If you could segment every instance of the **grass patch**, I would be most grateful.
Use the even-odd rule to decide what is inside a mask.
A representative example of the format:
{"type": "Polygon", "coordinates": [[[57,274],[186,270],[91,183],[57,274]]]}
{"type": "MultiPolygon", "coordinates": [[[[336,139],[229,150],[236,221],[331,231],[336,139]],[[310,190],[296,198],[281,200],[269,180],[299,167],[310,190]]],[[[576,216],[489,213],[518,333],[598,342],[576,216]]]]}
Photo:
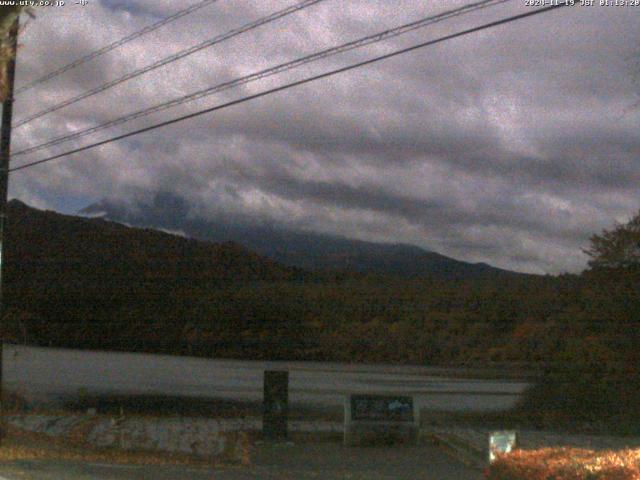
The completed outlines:
{"type": "MultiPolygon", "coordinates": [[[[89,409],[95,409],[97,413],[107,415],[134,415],[175,416],[213,418],[258,418],[262,416],[262,403],[258,401],[246,401],[215,398],[207,398],[199,397],[143,394],[137,395],[84,395],[63,400],[63,410],[73,412],[85,412],[89,409]]],[[[293,403],[289,405],[289,420],[329,420],[342,421],[343,412],[341,407],[321,407],[301,405],[293,403]]]]}
{"type": "Polygon", "coordinates": [[[11,413],[21,413],[25,412],[29,410],[28,402],[20,392],[16,392],[8,390],[5,388],[2,392],[1,402],[2,404],[2,410],[4,414],[11,413]]]}
{"type": "Polygon", "coordinates": [[[420,416],[422,426],[436,425],[441,426],[480,427],[493,428],[498,429],[522,427],[523,419],[517,412],[511,411],[483,412],[456,412],[434,411],[423,409],[420,416]]]}
{"type": "Polygon", "coordinates": [[[421,423],[423,427],[434,426],[451,426],[495,430],[541,430],[566,434],[605,435],[628,437],[638,437],[638,427],[634,422],[613,417],[577,420],[569,414],[560,414],[552,408],[547,411],[540,409],[519,407],[511,410],[491,412],[436,412],[424,410],[421,414],[421,423]]]}
{"type": "Polygon", "coordinates": [[[566,430],[575,429],[588,433],[599,433],[619,435],[640,435],[640,414],[637,406],[640,401],[640,380],[637,375],[619,370],[607,369],[606,365],[585,367],[580,365],[568,365],[562,369],[549,372],[526,391],[513,413],[529,424],[541,429],[560,428],[566,430]]]}

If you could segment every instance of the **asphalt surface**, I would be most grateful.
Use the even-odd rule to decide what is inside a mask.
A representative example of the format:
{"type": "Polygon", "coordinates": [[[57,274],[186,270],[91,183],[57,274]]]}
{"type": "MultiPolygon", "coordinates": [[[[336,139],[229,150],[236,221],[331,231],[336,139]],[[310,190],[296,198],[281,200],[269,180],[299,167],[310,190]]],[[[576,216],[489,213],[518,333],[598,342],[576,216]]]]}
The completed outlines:
{"type": "Polygon", "coordinates": [[[176,479],[211,480],[268,480],[272,479],[297,480],[317,479],[330,480],[346,479],[357,480],[478,480],[482,478],[480,472],[462,463],[437,446],[433,445],[359,448],[345,447],[338,442],[296,444],[286,443],[258,445],[254,453],[251,466],[241,467],[192,468],[171,466],[129,466],[63,461],[17,461],[0,465],[0,480],[172,480],[176,479]]]}
{"type": "Polygon", "coordinates": [[[438,411],[487,411],[507,409],[513,406],[529,383],[522,381],[510,381],[506,378],[495,379],[461,378],[472,372],[465,368],[444,370],[432,367],[377,365],[359,365],[324,362],[255,361],[210,359],[134,353],[85,351],[11,345],[5,345],[3,352],[3,383],[6,389],[17,392],[33,405],[47,409],[60,407],[60,400],[78,400],[81,392],[83,397],[115,395],[151,395],[173,397],[178,391],[182,397],[262,402],[264,370],[289,370],[289,404],[331,407],[343,407],[345,394],[352,393],[412,395],[420,408],[438,411]]]}

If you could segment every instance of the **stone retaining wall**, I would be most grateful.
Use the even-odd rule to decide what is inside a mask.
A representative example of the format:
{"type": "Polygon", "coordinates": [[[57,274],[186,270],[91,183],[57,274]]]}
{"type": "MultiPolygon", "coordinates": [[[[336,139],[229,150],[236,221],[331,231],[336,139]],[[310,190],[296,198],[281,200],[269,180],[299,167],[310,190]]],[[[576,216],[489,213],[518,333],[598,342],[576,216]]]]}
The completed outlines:
{"type": "MultiPolygon", "coordinates": [[[[239,433],[261,432],[262,422],[260,418],[237,419],[218,419],[179,417],[124,416],[116,417],[97,415],[58,415],[26,414],[24,415],[7,415],[5,419],[8,425],[21,430],[83,441],[100,448],[117,448],[128,450],[157,451],[202,456],[218,456],[238,450],[239,433]]],[[[300,433],[327,435],[341,435],[343,430],[342,423],[319,421],[289,421],[289,431],[294,435],[300,433]]]]}
{"type": "Polygon", "coordinates": [[[180,418],[126,417],[109,417],[97,415],[16,415],[5,417],[7,424],[21,430],[78,440],[100,448],[119,448],[125,450],[150,451],[175,453],[207,457],[228,457],[232,460],[240,460],[241,451],[244,447],[238,443],[244,441],[239,437],[238,432],[250,431],[254,425],[238,420],[223,420],[180,418]]]}

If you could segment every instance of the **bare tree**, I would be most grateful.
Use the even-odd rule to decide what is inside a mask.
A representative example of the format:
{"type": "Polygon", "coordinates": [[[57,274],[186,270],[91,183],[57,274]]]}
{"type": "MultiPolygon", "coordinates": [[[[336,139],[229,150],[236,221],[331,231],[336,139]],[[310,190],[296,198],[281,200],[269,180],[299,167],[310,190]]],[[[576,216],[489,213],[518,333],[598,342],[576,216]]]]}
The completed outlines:
{"type": "Polygon", "coordinates": [[[588,265],[592,268],[617,268],[640,267],[640,211],[630,220],[624,224],[620,224],[611,230],[605,230],[600,234],[593,235],[590,240],[591,244],[589,248],[583,251],[591,258],[588,265]]]}

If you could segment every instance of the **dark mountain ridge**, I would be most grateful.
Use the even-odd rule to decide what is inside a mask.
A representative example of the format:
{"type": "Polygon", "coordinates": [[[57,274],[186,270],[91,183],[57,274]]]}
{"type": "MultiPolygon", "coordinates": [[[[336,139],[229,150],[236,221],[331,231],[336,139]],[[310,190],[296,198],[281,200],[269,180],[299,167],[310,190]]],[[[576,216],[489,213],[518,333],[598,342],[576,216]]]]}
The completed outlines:
{"type": "Polygon", "coordinates": [[[163,276],[192,280],[221,282],[233,280],[268,279],[280,280],[305,275],[300,269],[285,267],[269,259],[260,256],[233,242],[215,244],[151,229],[134,228],[100,218],[90,219],[34,209],[17,200],[10,200],[8,207],[8,226],[6,234],[6,260],[9,266],[20,265],[22,276],[28,275],[30,269],[46,269],[53,270],[52,266],[60,265],[73,266],[82,270],[82,274],[90,277],[107,273],[114,275],[130,273],[138,280],[163,276]]]}
{"type": "Polygon", "coordinates": [[[285,265],[314,271],[323,270],[335,270],[409,277],[474,278],[480,277],[524,275],[490,266],[485,263],[470,263],[457,260],[413,245],[403,244],[376,243],[319,233],[297,231],[274,225],[236,221],[220,217],[211,220],[189,217],[189,205],[183,199],[167,193],[159,193],[149,202],[140,202],[134,205],[126,205],[104,200],[84,208],[80,213],[88,216],[99,215],[103,218],[136,226],[183,232],[188,237],[215,242],[235,242],[255,252],[285,265]]]}

